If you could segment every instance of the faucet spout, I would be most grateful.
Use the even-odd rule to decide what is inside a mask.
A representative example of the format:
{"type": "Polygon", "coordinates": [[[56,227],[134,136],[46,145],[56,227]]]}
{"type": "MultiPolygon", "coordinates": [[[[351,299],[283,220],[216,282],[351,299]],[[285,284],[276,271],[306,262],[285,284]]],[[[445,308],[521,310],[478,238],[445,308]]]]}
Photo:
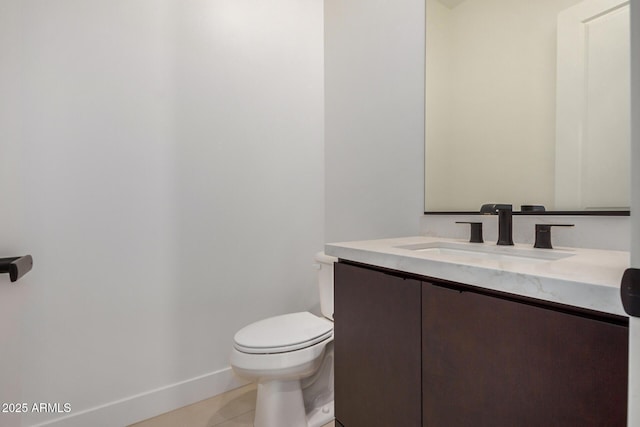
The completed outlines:
{"type": "Polygon", "coordinates": [[[484,204],[482,205],[480,210],[480,214],[491,215],[496,215],[498,214],[500,210],[509,209],[507,210],[512,210],[512,205],[510,204],[497,204],[493,203],[495,204],[484,204]]]}
{"type": "Polygon", "coordinates": [[[512,204],[483,204],[479,212],[482,214],[498,215],[498,238],[497,245],[514,245],[512,237],[512,204]]]}
{"type": "Polygon", "coordinates": [[[497,245],[514,245],[512,238],[512,208],[510,207],[507,209],[498,209],[498,220],[499,228],[497,245]]]}

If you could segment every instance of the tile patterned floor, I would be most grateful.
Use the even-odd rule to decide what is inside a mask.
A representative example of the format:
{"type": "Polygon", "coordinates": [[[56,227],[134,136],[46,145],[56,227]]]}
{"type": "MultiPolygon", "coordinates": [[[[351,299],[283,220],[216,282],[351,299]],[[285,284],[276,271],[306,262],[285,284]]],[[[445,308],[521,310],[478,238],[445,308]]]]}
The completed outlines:
{"type": "MultiPolygon", "coordinates": [[[[132,425],[128,427],[253,427],[256,392],[255,384],[251,384],[214,397],[132,425]]],[[[334,423],[332,422],[323,427],[334,427],[334,423]]]]}

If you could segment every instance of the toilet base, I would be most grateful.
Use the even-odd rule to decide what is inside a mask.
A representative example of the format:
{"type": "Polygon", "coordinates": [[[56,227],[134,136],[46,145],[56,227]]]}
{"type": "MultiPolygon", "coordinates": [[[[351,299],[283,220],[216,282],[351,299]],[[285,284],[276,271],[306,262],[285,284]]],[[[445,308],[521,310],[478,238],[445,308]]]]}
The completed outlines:
{"type": "Polygon", "coordinates": [[[321,427],[334,419],[334,407],[332,401],[312,411],[309,416],[305,413],[302,389],[299,380],[282,381],[278,380],[258,382],[254,427],[321,427]]]}
{"type": "Polygon", "coordinates": [[[330,422],[335,419],[334,405],[334,401],[332,400],[320,408],[314,409],[312,413],[308,414],[307,419],[307,427],[322,427],[330,422]]]}
{"type": "Polygon", "coordinates": [[[304,407],[302,392],[299,380],[293,380],[285,381],[273,380],[269,381],[259,382],[257,388],[257,396],[254,427],[297,427],[306,426],[307,422],[304,407]]]}

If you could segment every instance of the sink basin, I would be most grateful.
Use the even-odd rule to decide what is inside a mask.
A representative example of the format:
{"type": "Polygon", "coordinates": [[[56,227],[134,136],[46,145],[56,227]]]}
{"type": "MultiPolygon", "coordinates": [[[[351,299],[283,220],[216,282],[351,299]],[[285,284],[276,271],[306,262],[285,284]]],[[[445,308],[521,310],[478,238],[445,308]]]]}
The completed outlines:
{"type": "Polygon", "coordinates": [[[443,259],[448,258],[459,260],[479,261],[486,260],[516,262],[548,262],[563,259],[575,255],[568,251],[524,248],[509,246],[501,246],[485,244],[459,243],[451,242],[431,242],[397,246],[396,248],[409,250],[438,256],[443,259]]]}

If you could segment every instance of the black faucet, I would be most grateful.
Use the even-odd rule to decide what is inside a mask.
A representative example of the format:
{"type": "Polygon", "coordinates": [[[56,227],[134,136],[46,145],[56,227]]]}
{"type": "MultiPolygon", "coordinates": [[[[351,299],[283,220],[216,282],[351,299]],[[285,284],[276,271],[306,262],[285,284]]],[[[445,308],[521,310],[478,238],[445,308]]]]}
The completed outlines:
{"type": "Polygon", "coordinates": [[[479,212],[482,214],[498,215],[498,238],[497,245],[514,245],[512,238],[512,204],[483,204],[479,212]]]}

